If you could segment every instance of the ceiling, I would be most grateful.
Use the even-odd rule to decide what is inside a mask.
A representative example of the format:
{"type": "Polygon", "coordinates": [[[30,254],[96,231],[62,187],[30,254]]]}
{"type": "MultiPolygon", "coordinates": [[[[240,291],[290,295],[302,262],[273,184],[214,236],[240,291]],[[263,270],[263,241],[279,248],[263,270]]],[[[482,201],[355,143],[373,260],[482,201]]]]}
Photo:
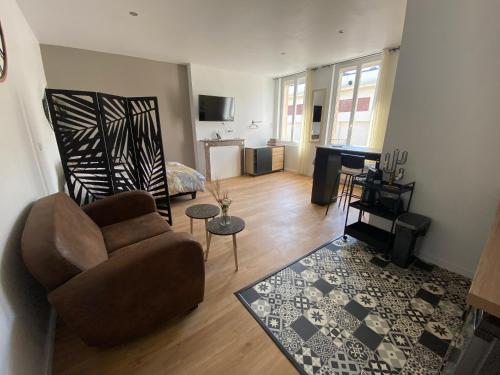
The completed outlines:
{"type": "Polygon", "coordinates": [[[41,43],[113,53],[177,63],[191,63],[272,76],[295,72],[306,68],[330,63],[379,51],[385,47],[399,46],[403,28],[406,0],[165,0],[17,0],[41,43]],[[129,16],[130,11],[138,12],[138,17],[129,16]]]}

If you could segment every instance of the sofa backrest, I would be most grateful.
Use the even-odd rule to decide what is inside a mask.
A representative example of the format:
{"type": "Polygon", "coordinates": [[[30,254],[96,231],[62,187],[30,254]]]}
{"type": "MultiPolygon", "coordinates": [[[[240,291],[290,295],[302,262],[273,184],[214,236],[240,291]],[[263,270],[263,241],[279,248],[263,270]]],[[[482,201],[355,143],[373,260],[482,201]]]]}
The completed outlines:
{"type": "Polygon", "coordinates": [[[41,199],[34,203],[26,222],[22,239],[22,253],[25,264],[36,279],[49,291],[54,289],[79,273],[95,266],[109,258],[107,252],[101,231],[97,225],[85,214],[77,204],[64,193],[57,193],[41,199]]]}

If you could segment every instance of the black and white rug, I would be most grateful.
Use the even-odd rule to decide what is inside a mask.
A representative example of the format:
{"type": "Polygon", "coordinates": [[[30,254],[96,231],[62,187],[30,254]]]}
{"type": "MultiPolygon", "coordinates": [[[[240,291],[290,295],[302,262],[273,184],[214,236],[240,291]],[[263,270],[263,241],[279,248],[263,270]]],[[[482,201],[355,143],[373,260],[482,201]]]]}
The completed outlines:
{"type": "Polygon", "coordinates": [[[362,243],[350,238],[347,244],[338,239],[319,248],[284,268],[235,293],[238,298],[279,347],[301,374],[378,374],[438,374],[451,346],[458,346],[466,295],[471,281],[441,268],[421,263],[415,264],[406,269],[400,268],[379,258],[362,243]]]}

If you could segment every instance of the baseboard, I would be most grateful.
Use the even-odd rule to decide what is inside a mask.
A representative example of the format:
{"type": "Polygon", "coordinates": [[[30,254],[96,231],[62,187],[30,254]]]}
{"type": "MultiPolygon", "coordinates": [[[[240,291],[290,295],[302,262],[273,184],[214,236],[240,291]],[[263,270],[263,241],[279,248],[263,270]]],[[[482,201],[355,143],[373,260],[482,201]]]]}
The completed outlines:
{"type": "Polygon", "coordinates": [[[469,278],[473,278],[475,272],[470,270],[462,267],[452,262],[443,259],[430,256],[418,255],[419,258],[425,262],[437,265],[450,271],[460,274],[469,278]]]}
{"type": "Polygon", "coordinates": [[[51,307],[50,316],[49,318],[47,334],[45,346],[46,354],[45,356],[46,360],[45,375],[51,375],[52,373],[53,356],[54,350],[54,345],[56,325],[56,321],[57,315],[54,308],[51,307]]]}

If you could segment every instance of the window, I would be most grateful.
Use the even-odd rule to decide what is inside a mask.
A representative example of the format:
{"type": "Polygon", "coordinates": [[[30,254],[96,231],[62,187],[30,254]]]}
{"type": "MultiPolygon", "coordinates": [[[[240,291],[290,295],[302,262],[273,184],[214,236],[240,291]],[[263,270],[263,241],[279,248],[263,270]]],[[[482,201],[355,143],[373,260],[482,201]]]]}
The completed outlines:
{"type": "Polygon", "coordinates": [[[295,143],[299,143],[300,141],[304,118],[305,81],[305,76],[283,80],[282,103],[281,109],[280,138],[283,141],[295,143]]]}
{"type": "Polygon", "coordinates": [[[380,72],[380,61],[365,62],[356,63],[349,63],[341,65],[337,73],[337,86],[334,117],[333,128],[331,140],[331,144],[342,144],[358,146],[368,146],[369,141],[372,130],[372,122],[375,97],[377,90],[380,72]]]}

